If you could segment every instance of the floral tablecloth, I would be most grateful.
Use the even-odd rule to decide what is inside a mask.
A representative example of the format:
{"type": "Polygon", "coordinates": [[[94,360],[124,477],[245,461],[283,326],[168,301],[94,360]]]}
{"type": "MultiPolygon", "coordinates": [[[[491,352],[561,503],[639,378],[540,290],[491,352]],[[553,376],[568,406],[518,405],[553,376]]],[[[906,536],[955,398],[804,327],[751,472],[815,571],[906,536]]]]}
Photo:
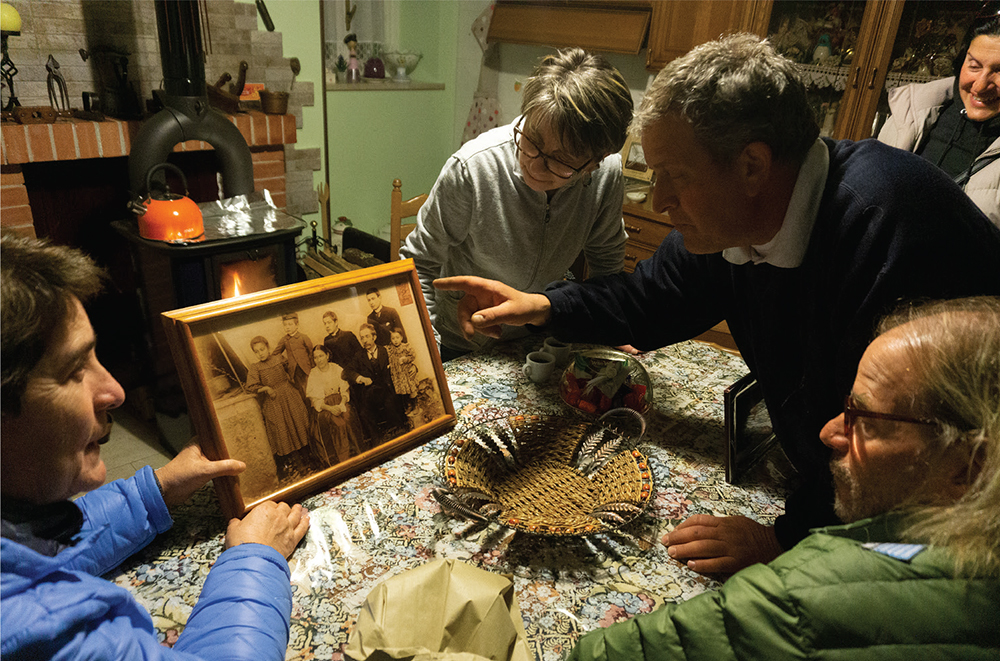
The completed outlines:
{"type": "MultiPolygon", "coordinates": [[[[582,633],[718,587],[717,581],[694,573],[669,558],[662,544],[645,551],[621,538],[599,535],[583,538],[542,537],[455,519],[442,513],[430,490],[442,485],[441,461],[453,435],[469,425],[511,415],[530,413],[573,415],[571,409],[559,399],[556,376],[541,385],[530,382],[520,371],[526,352],[540,348],[543,337],[531,336],[487,354],[450,361],[444,367],[459,422],[456,430],[304,501],[312,516],[311,530],[290,561],[294,598],[288,659],[339,659],[364,599],[378,582],[434,558],[457,558],[487,570],[514,575],[517,598],[532,651],[538,660],[562,659],[582,633]]],[[[766,523],[782,512],[784,457],[769,456],[737,487],[724,480],[723,389],[748,371],[740,357],[697,342],[685,342],[640,356],[651,380],[655,400],[643,447],[653,472],[654,490],[647,513],[659,528],[657,537],[691,514],[745,515],[766,523]]],[[[175,526],[109,578],[132,591],[151,613],[165,645],[173,642],[198,598],[205,576],[222,550],[225,523],[211,488],[205,488],[175,514],[175,526]]]]}

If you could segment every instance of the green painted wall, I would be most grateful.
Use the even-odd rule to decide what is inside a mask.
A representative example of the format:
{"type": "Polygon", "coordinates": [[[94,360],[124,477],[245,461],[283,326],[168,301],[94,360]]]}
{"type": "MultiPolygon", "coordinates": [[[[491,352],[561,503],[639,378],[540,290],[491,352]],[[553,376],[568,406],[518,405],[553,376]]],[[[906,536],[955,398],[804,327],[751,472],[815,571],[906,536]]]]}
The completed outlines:
{"type": "MultiPolygon", "coordinates": [[[[285,58],[298,57],[301,64],[301,71],[296,80],[296,87],[312,83],[314,92],[314,104],[302,108],[302,127],[297,132],[297,149],[322,149],[321,162],[325,164],[323,97],[324,93],[324,69],[320,15],[320,0],[266,0],[266,7],[275,27],[275,31],[282,33],[283,54],[285,58]]],[[[313,173],[314,187],[326,180],[326,167],[313,173]]],[[[302,216],[307,222],[320,220],[319,212],[302,216]]],[[[267,30],[258,15],[258,29],[267,30]]],[[[254,4],[253,0],[237,0],[249,4],[254,4]]]]}
{"type": "Polygon", "coordinates": [[[445,161],[457,147],[452,138],[454,124],[456,49],[458,25],[458,3],[433,0],[407,0],[400,3],[399,39],[401,49],[423,52],[423,57],[411,76],[417,81],[443,83],[445,90],[366,91],[338,90],[327,92],[328,145],[332,217],[346,216],[360,229],[376,235],[389,223],[390,197],[394,177],[402,180],[404,199],[429,191],[445,161]]]}
{"type": "MultiPolygon", "coordinates": [[[[298,148],[324,147],[323,160],[329,172],[331,218],[346,216],[359,228],[376,235],[388,222],[392,179],[401,178],[405,198],[430,190],[445,161],[458,146],[454,141],[455,111],[455,84],[457,57],[459,2],[435,0],[393,0],[399,2],[399,48],[423,52],[423,57],[413,74],[414,80],[445,84],[445,90],[375,91],[326,91],[319,0],[267,0],[266,5],[277,30],[283,34],[284,57],[299,57],[303,67],[297,81],[314,83],[316,105],[303,108],[303,126],[298,133],[298,148]],[[323,94],[326,98],[327,141],[324,141],[323,94]]],[[[314,174],[316,185],[328,178],[323,171],[314,174]]],[[[319,219],[318,213],[305,217],[306,221],[319,219]]]]}

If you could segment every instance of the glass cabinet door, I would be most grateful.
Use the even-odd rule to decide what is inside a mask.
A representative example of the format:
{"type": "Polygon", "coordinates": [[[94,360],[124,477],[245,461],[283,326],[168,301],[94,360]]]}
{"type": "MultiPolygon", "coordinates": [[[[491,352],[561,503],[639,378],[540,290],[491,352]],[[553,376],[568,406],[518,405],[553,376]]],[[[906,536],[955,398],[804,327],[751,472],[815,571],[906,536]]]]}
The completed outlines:
{"type": "Polygon", "coordinates": [[[773,3],[767,32],[767,36],[778,52],[795,61],[808,87],[809,97],[823,136],[834,137],[838,114],[844,109],[843,100],[851,69],[858,57],[860,45],[858,40],[865,17],[866,2],[815,2],[811,0],[778,0],[773,3]]]}
{"type": "Polygon", "coordinates": [[[887,90],[900,85],[923,82],[952,75],[951,65],[966,31],[982,5],[982,0],[899,1],[889,0],[815,2],[810,0],[776,0],[772,3],[767,35],[778,51],[797,62],[806,82],[822,135],[837,138],[863,139],[871,136],[885,118],[887,90]]]}

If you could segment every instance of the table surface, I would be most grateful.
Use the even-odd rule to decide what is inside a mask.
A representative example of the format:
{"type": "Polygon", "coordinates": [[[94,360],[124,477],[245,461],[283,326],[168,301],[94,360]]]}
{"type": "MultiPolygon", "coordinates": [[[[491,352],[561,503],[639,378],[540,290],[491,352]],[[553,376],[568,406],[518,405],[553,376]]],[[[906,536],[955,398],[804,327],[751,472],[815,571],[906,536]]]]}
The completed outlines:
{"type": "MultiPolygon", "coordinates": [[[[582,633],[720,586],[715,579],[698,575],[669,558],[660,543],[645,552],[622,538],[600,534],[584,538],[546,537],[515,532],[495,524],[485,526],[445,516],[430,491],[443,485],[442,460],[454,431],[303,501],[313,520],[308,536],[290,560],[294,598],[288,659],[339,659],[365,597],[380,581],[434,558],[457,558],[487,570],[512,575],[531,650],[538,660],[562,659],[582,633]]],[[[661,535],[692,514],[744,515],[769,524],[782,510],[786,467],[779,452],[773,452],[737,486],[724,480],[723,390],[748,371],[740,357],[698,342],[683,342],[639,357],[650,376],[655,401],[642,447],[653,472],[653,494],[646,512],[661,535]]],[[[213,491],[207,486],[174,512],[175,526],[108,577],[131,591],[152,614],[162,642],[170,644],[193,608],[210,567],[223,549],[224,522],[213,491]]],[[[497,418],[528,413],[576,415],[559,397],[556,377],[537,385],[521,375],[525,352],[540,348],[543,338],[535,335],[507,344],[488,354],[446,362],[445,371],[461,429],[497,418]]],[[[574,352],[589,347],[574,344],[574,352]]]]}

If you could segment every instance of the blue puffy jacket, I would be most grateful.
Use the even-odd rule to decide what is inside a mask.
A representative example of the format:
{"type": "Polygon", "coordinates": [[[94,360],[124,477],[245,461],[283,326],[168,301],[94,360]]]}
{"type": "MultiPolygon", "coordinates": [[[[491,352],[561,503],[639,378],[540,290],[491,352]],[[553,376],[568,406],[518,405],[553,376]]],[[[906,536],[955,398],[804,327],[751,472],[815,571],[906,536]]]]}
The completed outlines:
{"type": "Polygon", "coordinates": [[[100,578],[173,524],[157,487],[152,469],[147,467],[128,480],[117,480],[76,500],[84,515],[84,525],[77,544],[50,558],[8,539],[0,539],[0,653],[3,659],[213,659],[283,660],[288,642],[291,594],[287,562],[276,550],[261,544],[241,544],[222,553],[207,578],[199,599],[174,649],[160,646],[150,615],[126,590],[100,578]]]}

